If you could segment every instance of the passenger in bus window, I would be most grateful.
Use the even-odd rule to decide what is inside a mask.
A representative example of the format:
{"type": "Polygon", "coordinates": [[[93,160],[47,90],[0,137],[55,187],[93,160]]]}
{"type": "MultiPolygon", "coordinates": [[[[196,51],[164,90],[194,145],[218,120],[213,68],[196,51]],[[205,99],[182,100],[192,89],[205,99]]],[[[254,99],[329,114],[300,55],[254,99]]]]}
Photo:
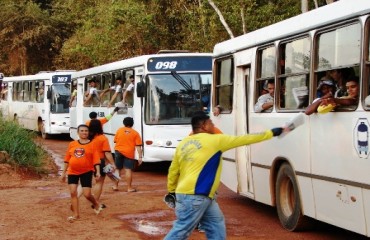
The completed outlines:
{"type": "Polygon", "coordinates": [[[43,102],[44,100],[44,87],[42,86],[41,85],[38,89],[38,102],[43,102]]]}
{"type": "Polygon", "coordinates": [[[114,91],[114,93],[108,104],[108,108],[112,107],[113,104],[115,100],[118,95],[118,94],[122,92],[122,81],[119,77],[116,81],[115,85],[104,90],[103,91],[100,96],[101,99],[103,99],[103,95],[108,92],[110,91],[114,91]]]}
{"type": "Polygon", "coordinates": [[[87,82],[89,83],[89,87],[88,91],[85,92],[85,96],[86,98],[84,102],[84,106],[85,106],[90,103],[93,99],[95,99],[99,102],[100,102],[99,93],[98,95],[97,88],[97,84],[95,79],[91,79],[87,82]]]}
{"type": "Polygon", "coordinates": [[[356,105],[358,104],[359,94],[359,78],[357,77],[352,77],[347,81],[345,85],[347,92],[347,96],[345,96],[338,98],[334,98],[334,102],[338,105],[356,105]]]}
{"type": "Polygon", "coordinates": [[[256,103],[254,108],[255,110],[255,112],[271,112],[274,102],[274,95],[275,85],[273,81],[269,81],[267,84],[267,89],[268,93],[262,95],[258,98],[257,103],[256,103]]]}
{"type": "MultiPolygon", "coordinates": [[[[134,77],[132,74],[129,78],[129,82],[130,82],[129,86],[128,86],[123,94],[122,101],[125,105],[126,102],[127,104],[131,101],[128,99],[127,100],[129,92],[130,93],[133,93],[134,89],[134,77]]],[[[132,99],[131,100],[132,102],[132,99]]]]}
{"type": "Polygon", "coordinates": [[[335,98],[339,98],[345,96],[347,96],[347,90],[345,86],[345,79],[349,79],[354,76],[355,76],[355,73],[353,68],[343,68],[341,69],[335,69],[331,70],[328,72],[328,76],[334,80],[336,84],[337,89],[334,95],[335,98]]]}
{"type": "Polygon", "coordinates": [[[2,86],[1,94],[1,98],[2,100],[6,100],[7,99],[8,89],[8,85],[5,83],[3,83],[2,86]]]}
{"type": "Polygon", "coordinates": [[[69,105],[69,107],[76,106],[77,96],[77,86],[74,82],[72,88],[73,89],[71,95],[69,105]]]}
{"type": "Polygon", "coordinates": [[[218,105],[214,107],[213,110],[213,114],[215,117],[220,116],[218,115],[222,112],[223,108],[219,105],[218,105]]]}
{"type": "Polygon", "coordinates": [[[359,98],[359,78],[355,76],[353,76],[347,81],[345,85],[347,90],[347,96],[345,96],[337,98],[329,98],[331,97],[324,98],[317,110],[320,113],[326,113],[331,111],[337,107],[344,106],[357,106],[359,98]]]}
{"type": "Polygon", "coordinates": [[[320,105],[325,98],[332,97],[334,96],[335,89],[335,84],[333,80],[327,77],[323,77],[322,79],[321,77],[317,90],[318,94],[316,95],[321,96],[323,97],[321,98],[317,98],[313,101],[311,105],[310,105],[306,108],[305,113],[306,115],[310,115],[313,113],[317,112],[317,110],[320,105]]]}

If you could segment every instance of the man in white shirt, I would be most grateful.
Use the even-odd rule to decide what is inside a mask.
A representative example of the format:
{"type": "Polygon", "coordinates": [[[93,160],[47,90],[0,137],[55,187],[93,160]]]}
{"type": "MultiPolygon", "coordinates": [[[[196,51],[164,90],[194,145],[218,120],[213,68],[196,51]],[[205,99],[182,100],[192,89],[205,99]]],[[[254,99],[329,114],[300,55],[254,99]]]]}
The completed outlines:
{"type": "Polygon", "coordinates": [[[127,98],[127,94],[134,91],[134,77],[135,76],[131,75],[129,77],[129,82],[130,82],[123,94],[122,98],[122,102],[116,103],[115,106],[117,107],[121,107],[125,106],[128,102],[126,98],[127,98]]]}
{"type": "Polygon", "coordinates": [[[89,81],[88,79],[89,88],[87,92],[86,90],[85,96],[86,98],[84,102],[84,106],[85,106],[94,98],[96,98],[98,102],[100,102],[100,98],[98,93],[97,91],[97,87],[96,80],[94,79],[90,79],[89,81]]]}
{"type": "Polygon", "coordinates": [[[106,92],[110,91],[114,91],[114,94],[110,100],[108,104],[108,108],[112,107],[113,104],[118,94],[121,93],[122,89],[122,81],[119,77],[117,80],[116,78],[116,84],[113,86],[107,89],[106,89],[102,92],[100,97],[102,98],[102,97],[106,92]]]}
{"type": "Polygon", "coordinates": [[[274,82],[268,82],[267,87],[267,91],[269,92],[265,94],[260,96],[257,101],[254,108],[255,112],[271,112],[274,102],[274,94],[275,86],[274,82]]]}

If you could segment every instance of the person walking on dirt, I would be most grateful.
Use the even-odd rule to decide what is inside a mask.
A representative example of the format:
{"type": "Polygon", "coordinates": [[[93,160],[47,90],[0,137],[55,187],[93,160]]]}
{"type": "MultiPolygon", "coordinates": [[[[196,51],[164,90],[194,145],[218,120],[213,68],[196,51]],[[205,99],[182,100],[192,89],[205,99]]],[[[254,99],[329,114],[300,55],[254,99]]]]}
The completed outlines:
{"type": "Polygon", "coordinates": [[[80,217],[79,204],[79,200],[77,192],[77,187],[80,181],[85,198],[93,204],[95,213],[99,214],[102,209],[98,202],[91,193],[92,179],[95,170],[95,175],[97,181],[100,177],[100,158],[95,146],[89,138],[89,130],[87,125],[78,125],[77,132],[79,136],[79,140],[72,141],[69,145],[65,155],[63,171],[61,177],[61,181],[65,182],[66,178],[66,174],[68,174],[68,184],[71,196],[71,200],[73,215],[67,218],[68,222],[72,222],[80,217]]]}
{"type": "Polygon", "coordinates": [[[172,228],[165,238],[166,240],[175,239],[188,239],[190,235],[199,222],[205,231],[207,239],[216,239],[221,240],[226,239],[226,230],[224,217],[215,198],[217,189],[219,188],[222,163],[221,153],[233,148],[263,141],[270,139],[274,136],[278,136],[284,131],[289,131],[284,128],[274,128],[258,134],[250,134],[239,136],[233,136],[221,134],[214,134],[214,124],[208,115],[204,114],[197,114],[192,117],[191,122],[194,134],[183,139],[178,145],[172,162],[169,169],[168,176],[167,190],[171,196],[176,198],[175,207],[175,211],[177,219],[172,228]]]}
{"type": "MultiPolygon", "coordinates": [[[[138,132],[132,129],[134,123],[133,118],[129,117],[125,117],[123,121],[124,127],[119,128],[116,133],[114,138],[115,146],[115,162],[117,169],[118,169],[121,177],[123,167],[125,170],[125,177],[127,185],[127,192],[136,192],[136,189],[132,187],[132,171],[135,166],[135,148],[139,156],[138,163],[140,166],[142,162],[142,154],[143,154],[141,146],[142,146],[142,140],[138,132]]],[[[118,180],[113,188],[114,192],[118,190],[118,180]]]]}
{"type": "MultiPolygon", "coordinates": [[[[103,189],[103,186],[106,174],[103,170],[106,164],[106,159],[113,167],[113,171],[116,169],[114,161],[108,139],[103,133],[103,130],[102,125],[100,121],[96,119],[90,121],[89,130],[89,137],[95,145],[96,146],[100,156],[100,178],[96,180],[96,183],[94,189],[94,196],[97,201],[100,201],[100,197],[103,189]]],[[[105,204],[101,204],[102,207],[105,208],[105,204]]]]}

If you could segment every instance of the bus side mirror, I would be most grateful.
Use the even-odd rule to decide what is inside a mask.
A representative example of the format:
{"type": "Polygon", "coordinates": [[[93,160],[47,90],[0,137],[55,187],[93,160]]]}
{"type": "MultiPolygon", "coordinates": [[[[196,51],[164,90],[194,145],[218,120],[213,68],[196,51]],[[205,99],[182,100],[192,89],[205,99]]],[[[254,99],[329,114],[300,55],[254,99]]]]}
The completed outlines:
{"type": "Polygon", "coordinates": [[[145,95],[145,83],[142,81],[141,81],[137,83],[136,88],[137,97],[144,97],[145,95]]]}
{"type": "Polygon", "coordinates": [[[51,90],[48,90],[47,93],[47,99],[51,99],[52,93],[51,95],[51,90]]]}

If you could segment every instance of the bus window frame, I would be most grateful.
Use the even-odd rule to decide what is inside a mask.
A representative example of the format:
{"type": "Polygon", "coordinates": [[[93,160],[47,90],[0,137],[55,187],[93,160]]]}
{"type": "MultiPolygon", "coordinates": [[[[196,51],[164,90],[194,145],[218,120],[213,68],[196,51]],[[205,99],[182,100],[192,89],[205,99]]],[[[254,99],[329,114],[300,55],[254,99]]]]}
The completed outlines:
{"type": "Polygon", "coordinates": [[[216,59],[214,63],[216,67],[215,68],[214,72],[215,76],[215,83],[213,87],[213,91],[214,93],[212,97],[213,105],[214,106],[221,105],[223,108],[222,114],[231,114],[233,110],[233,105],[234,97],[233,92],[234,94],[234,68],[235,64],[234,61],[234,57],[232,55],[222,58],[216,59]],[[222,64],[220,63],[227,61],[227,60],[231,60],[230,73],[229,80],[227,83],[221,84],[221,75],[220,73],[222,69],[222,64]],[[229,106],[220,101],[221,98],[219,93],[220,89],[225,87],[229,87],[229,95],[230,97],[228,101],[229,102],[229,106]]]}
{"type": "Polygon", "coordinates": [[[300,112],[306,108],[310,103],[310,84],[311,76],[312,54],[312,40],[311,36],[307,33],[302,34],[298,35],[291,38],[280,40],[278,46],[278,50],[277,63],[276,76],[277,74],[275,85],[275,106],[277,112],[300,112]],[[281,89],[284,84],[284,95],[286,95],[286,90],[287,78],[296,77],[299,76],[305,76],[305,85],[307,88],[307,95],[306,103],[300,107],[298,104],[297,108],[286,108],[285,101],[287,99],[284,99],[284,104],[285,108],[282,108],[281,104],[282,102],[282,96],[281,89]],[[302,69],[299,71],[286,73],[285,70],[286,65],[285,63],[287,58],[286,55],[286,46],[291,43],[307,39],[309,48],[308,53],[308,69],[302,69]],[[284,73],[281,71],[284,67],[284,73]],[[281,63],[284,62],[284,64],[281,63]]]}
{"type": "Polygon", "coordinates": [[[364,80],[365,79],[368,81],[363,81],[362,89],[362,93],[361,100],[363,107],[366,111],[370,111],[370,59],[370,18],[369,16],[366,20],[364,29],[365,29],[363,40],[364,51],[363,58],[363,70],[362,74],[364,80]]]}
{"type": "MultiPolygon", "coordinates": [[[[262,92],[264,85],[269,82],[273,81],[275,86],[274,95],[274,105],[272,111],[275,107],[276,101],[276,86],[277,64],[277,50],[278,50],[275,44],[276,43],[269,43],[264,45],[257,48],[256,51],[256,58],[255,65],[256,63],[255,70],[256,68],[255,77],[254,98],[253,107],[257,102],[259,97],[263,95],[262,92]],[[262,77],[262,55],[263,51],[268,49],[270,48],[274,48],[273,51],[275,55],[274,58],[274,73],[272,76],[262,77]]],[[[271,113],[268,111],[263,111],[260,113],[271,113]]],[[[254,107],[253,109],[254,112],[254,107]]]]}
{"type": "MultiPolygon", "coordinates": [[[[320,48],[319,39],[321,35],[329,33],[334,32],[339,29],[352,26],[356,24],[359,24],[361,30],[363,26],[360,20],[358,18],[354,19],[351,19],[347,21],[325,27],[317,30],[314,35],[313,40],[314,44],[313,45],[313,49],[312,51],[314,55],[312,60],[313,62],[312,68],[314,76],[314,84],[313,90],[316,88],[320,79],[318,75],[324,76],[322,73],[326,73],[332,70],[342,70],[347,68],[351,68],[355,73],[355,69],[358,69],[358,74],[356,75],[359,79],[359,100],[357,106],[342,106],[338,107],[333,111],[338,112],[352,112],[357,110],[362,97],[362,88],[363,82],[361,78],[362,72],[361,74],[362,68],[361,70],[363,50],[361,47],[365,43],[361,42],[359,44],[359,58],[357,63],[353,64],[347,64],[336,66],[338,65],[318,69],[319,65],[319,46],[320,48]]],[[[363,33],[360,30],[360,40],[364,41],[363,33]]],[[[343,81],[347,80],[343,76],[343,81]]],[[[345,81],[341,84],[345,85],[345,81]]]]}

